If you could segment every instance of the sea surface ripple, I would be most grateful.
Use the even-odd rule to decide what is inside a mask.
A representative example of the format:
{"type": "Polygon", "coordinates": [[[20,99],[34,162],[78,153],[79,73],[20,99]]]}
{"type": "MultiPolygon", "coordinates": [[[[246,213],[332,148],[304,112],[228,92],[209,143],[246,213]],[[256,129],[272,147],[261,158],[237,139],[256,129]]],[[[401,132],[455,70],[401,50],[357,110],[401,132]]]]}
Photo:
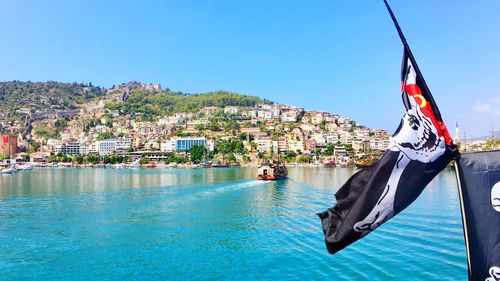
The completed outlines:
{"type": "Polygon", "coordinates": [[[255,181],[255,168],[207,169],[36,169],[32,171],[0,176],[0,280],[240,280],[467,280],[466,256],[454,172],[446,170],[436,177],[413,205],[366,237],[335,255],[329,255],[325,248],[320,222],[316,213],[334,205],[333,195],[356,169],[352,168],[304,168],[294,167],[289,169],[289,179],[275,182],[255,181]]]}

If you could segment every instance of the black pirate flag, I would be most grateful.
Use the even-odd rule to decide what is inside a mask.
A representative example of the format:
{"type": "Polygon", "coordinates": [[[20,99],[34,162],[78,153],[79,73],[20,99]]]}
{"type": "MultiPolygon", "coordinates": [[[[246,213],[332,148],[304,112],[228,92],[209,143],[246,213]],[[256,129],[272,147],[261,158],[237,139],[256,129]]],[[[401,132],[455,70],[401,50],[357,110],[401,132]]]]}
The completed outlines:
{"type": "Polygon", "coordinates": [[[402,96],[406,111],[396,132],[393,136],[389,148],[378,162],[371,167],[363,169],[349,179],[336,194],[337,205],[323,212],[318,214],[322,221],[322,225],[328,251],[333,254],[366,235],[410,205],[420,194],[425,187],[453,158],[456,150],[448,131],[442,120],[437,107],[417,67],[409,48],[405,45],[402,70],[402,96]]]}
{"type": "Polygon", "coordinates": [[[458,162],[458,175],[461,193],[462,218],[463,218],[469,266],[469,280],[494,281],[500,281],[500,151],[494,151],[492,152],[486,152],[462,154],[458,162]]]}

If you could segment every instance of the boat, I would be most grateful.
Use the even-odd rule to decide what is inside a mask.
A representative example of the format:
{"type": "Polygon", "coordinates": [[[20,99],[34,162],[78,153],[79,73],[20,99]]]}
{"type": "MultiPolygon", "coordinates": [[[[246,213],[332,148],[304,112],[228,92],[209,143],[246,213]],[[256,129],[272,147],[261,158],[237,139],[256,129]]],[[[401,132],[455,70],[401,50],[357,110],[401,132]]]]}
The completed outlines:
{"type": "Polygon", "coordinates": [[[211,167],[211,163],[207,162],[203,162],[198,165],[203,168],[207,168],[211,167]]]}
{"type": "Polygon", "coordinates": [[[336,167],[336,164],[334,160],[333,160],[331,161],[330,161],[323,163],[323,167],[329,168],[332,167],[336,167]]]}
{"type": "Polygon", "coordinates": [[[172,163],[169,163],[167,167],[170,168],[175,168],[179,165],[175,162],[170,162],[172,163]]]}
{"type": "Polygon", "coordinates": [[[167,164],[163,163],[165,162],[161,162],[156,164],[158,165],[155,167],[159,168],[163,168],[161,169],[166,168],[168,167],[167,164]]]}
{"type": "Polygon", "coordinates": [[[373,166],[373,165],[379,160],[373,157],[369,157],[371,158],[360,159],[360,160],[355,162],[355,166],[359,168],[364,168],[373,166]]]}
{"type": "Polygon", "coordinates": [[[29,164],[22,164],[24,165],[19,165],[18,164],[17,169],[22,170],[32,170],[33,168],[33,166],[29,164]]]}
{"type": "Polygon", "coordinates": [[[12,174],[16,172],[16,169],[12,167],[7,167],[9,168],[5,168],[1,170],[0,171],[1,174],[12,174]]]}
{"type": "Polygon", "coordinates": [[[281,162],[278,160],[273,160],[272,163],[268,162],[262,163],[259,168],[258,170],[257,177],[258,180],[272,180],[272,181],[286,178],[288,174],[286,166],[281,162]]]}
{"type": "Polygon", "coordinates": [[[135,162],[131,163],[129,167],[132,168],[140,168],[141,166],[139,162],[140,161],[133,161],[135,162]]]}
{"type": "Polygon", "coordinates": [[[57,164],[57,167],[62,168],[72,168],[73,166],[74,165],[70,162],[61,162],[57,164]]]}
{"type": "Polygon", "coordinates": [[[211,167],[216,168],[226,168],[230,167],[230,165],[222,162],[220,160],[216,160],[215,163],[213,163],[211,167]]]}

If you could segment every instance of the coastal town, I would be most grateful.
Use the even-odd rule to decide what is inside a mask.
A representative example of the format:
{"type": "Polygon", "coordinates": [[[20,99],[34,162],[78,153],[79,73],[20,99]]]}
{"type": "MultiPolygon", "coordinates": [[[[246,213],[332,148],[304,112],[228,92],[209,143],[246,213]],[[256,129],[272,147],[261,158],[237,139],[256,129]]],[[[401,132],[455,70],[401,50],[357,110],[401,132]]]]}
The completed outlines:
{"type": "MultiPolygon", "coordinates": [[[[306,110],[300,107],[281,104],[259,99],[239,104],[229,101],[217,106],[207,106],[203,104],[194,110],[175,109],[166,114],[157,113],[153,116],[147,114],[150,108],[132,111],[125,108],[129,99],[133,99],[135,95],[142,98],[154,95],[161,95],[165,92],[160,85],[131,82],[99,90],[106,92],[101,97],[67,110],[59,105],[62,100],[52,100],[48,110],[41,109],[35,102],[16,109],[16,116],[22,116],[14,121],[5,113],[0,116],[1,131],[0,158],[3,168],[16,163],[31,163],[25,167],[38,166],[102,166],[127,167],[203,167],[251,166],[278,156],[288,165],[333,166],[353,166],[356,162],[377,159],[389,147],[390,135],[386,130],[368,128],[347,117],[327,112],[306,110]]],[[[485,149],[489,144],[485,141],[464,143],[462,150],[471,151],[485,149]]],[[[94,89],[91,85],[81,84],[81,92],[88,92],[94,89]]],[[[216,93],[224,99],[232,93],[216,93]]],[[[141,99],[141,108],[148,103],[141,99]]],[[[459,140],[457,127],[455,139],[459,140]]]]}

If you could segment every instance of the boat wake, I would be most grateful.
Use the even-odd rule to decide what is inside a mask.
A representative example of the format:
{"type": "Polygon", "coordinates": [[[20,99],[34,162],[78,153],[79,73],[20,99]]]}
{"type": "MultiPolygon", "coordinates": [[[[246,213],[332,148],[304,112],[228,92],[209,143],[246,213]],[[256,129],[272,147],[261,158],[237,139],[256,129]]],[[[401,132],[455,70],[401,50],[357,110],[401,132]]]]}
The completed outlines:
{"type": "Polygon", "coordinates": [[[229,184],[210,190],[205,191],[200,193],[199,195],[204,197],[207,196],[212,196],[224,193],[238,190],[251,187],[267,184],[264,182],[256,180],[252,180],[252,181],[235,184],[229,184]]]}
{"type": "Polygon", "coordinates": [[[193,187],[190,188],[189,191],[184,192],[175,194],[176,195],[169,194],[169,204],[172,205],[176,203],[180,203],[184,204],[188,201],[205,200],[217,196],[251,187],[261,186],[269,183],[256,180],[250,180],[252,181],[239,182],[227,183],[221,186],[219,185],[208,185],[193,187]]]}

